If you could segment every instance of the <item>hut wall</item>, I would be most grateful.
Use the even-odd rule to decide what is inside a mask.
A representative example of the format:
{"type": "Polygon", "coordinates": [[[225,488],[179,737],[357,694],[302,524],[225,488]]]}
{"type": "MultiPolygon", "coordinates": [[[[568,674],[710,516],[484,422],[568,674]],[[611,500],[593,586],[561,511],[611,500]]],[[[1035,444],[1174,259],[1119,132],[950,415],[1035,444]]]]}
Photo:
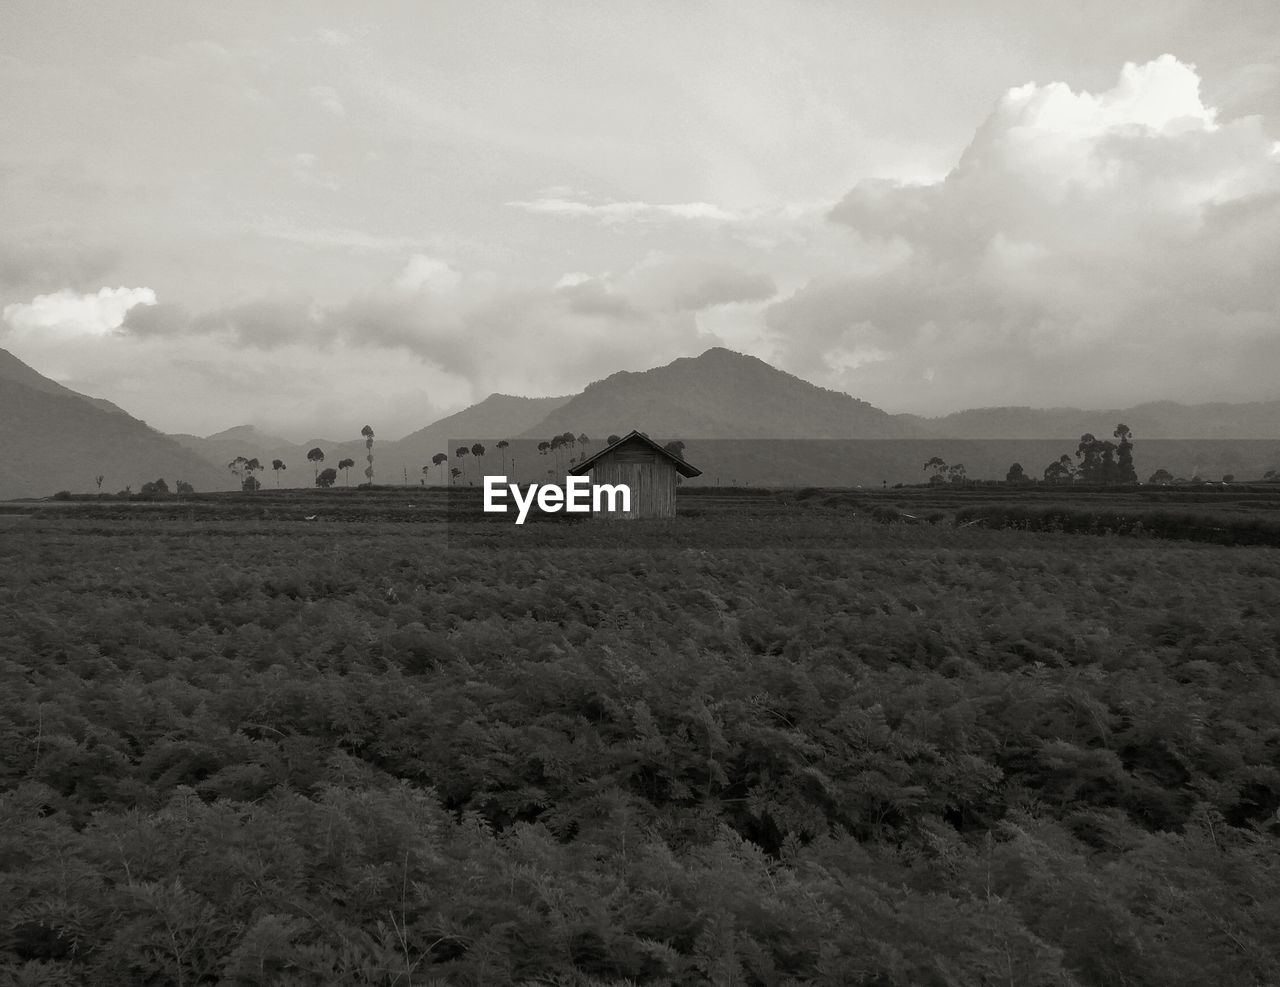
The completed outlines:
{"type": "Polygon", "coordinates": [[[648,449],[623,447],[605,456],[590,468],[590,476],[593,484],[626,484],[631,490],[631,512],[600,512],[594,516],[602,518],[675,517],[676,467],[670,460],[648,449]]]}

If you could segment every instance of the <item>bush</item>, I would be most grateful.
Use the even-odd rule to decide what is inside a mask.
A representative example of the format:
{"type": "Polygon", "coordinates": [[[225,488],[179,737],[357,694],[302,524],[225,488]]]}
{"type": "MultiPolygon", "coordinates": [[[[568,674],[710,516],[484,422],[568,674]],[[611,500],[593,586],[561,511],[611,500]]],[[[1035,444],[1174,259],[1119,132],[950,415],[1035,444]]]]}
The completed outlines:
{"type": "Polygon", "coordinates": [[[1259,545],[1280,547],[1280,524],[1259,518],[1230,518],[1199,514],[1158,511],[1132,512],[1055,507],[1029,508],[1023,506],[983,505],[961,509],[955,516],[956,527],[981,523],[987,527],[1086,534],[1103,534],[1176,539],[1227,545],[1259,545]]]}

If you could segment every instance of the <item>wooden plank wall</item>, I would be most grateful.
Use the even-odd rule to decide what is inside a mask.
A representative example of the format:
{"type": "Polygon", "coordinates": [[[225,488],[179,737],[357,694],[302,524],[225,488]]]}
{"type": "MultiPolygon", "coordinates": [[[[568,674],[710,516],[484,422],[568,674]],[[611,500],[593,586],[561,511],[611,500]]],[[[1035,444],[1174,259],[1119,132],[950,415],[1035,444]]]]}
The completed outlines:
{"type": "Polygon", "coordinates": [[[646,449],[643,458],[635,448],[624,448],[605,456],[591,468],[590,475],[593,484],[627,484],[631,490],[631,512],[601,512],[592,516],[605,519],[645,517],[675,517],[676,468],[671,461],[646,449]]]}

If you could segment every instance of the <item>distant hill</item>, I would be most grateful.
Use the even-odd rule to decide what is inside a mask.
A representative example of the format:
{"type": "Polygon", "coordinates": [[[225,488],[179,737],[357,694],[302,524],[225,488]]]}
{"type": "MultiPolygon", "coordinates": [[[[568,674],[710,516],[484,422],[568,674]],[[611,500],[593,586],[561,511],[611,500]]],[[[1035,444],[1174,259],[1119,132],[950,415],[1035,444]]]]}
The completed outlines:
{"type": "Polygon", "coordinates": [[[967,410],[936,418],[923,418],[909,415],[899,416],[929,434],[945,438],[970,439],[1004,439],[1077,438],[1086,432],[1108,437],[1117,423],[1127,424],[1138,439],[1280,439],[1280,401],[1186,405],[1169,401],[1142,404],[1123,409],[1085,410],[1074,408],[1037,409],[1025,407],[999,407],[967,410]]]}
{"type": "Polygon", "coordinates": [[[825,389],[777,369],[760,359],[715,347],[697,357],[678,359],[669,364],[642,372],[620,372],[591,384],[522,435],[527,438],[545,437],[570,431],[597,439],[636,428],[657,438],[776,439],[794,438],[853,439],[905,438],[926,434],[916,423],[904,421],[845,393],[825,389]]]}
{"type": "Polygon", "coordinates": [[[43,393],[76,398],[109,413],[126,414],[121,408],[109,401],[84,395],[43,376],[7,351],[0,349],[0,382],[9,382],[19,384],[43,393]]]}
{"type": "Polygon", "coordinates": [[[461,440],[491,442],[502,439],[509,439],[525,432],[571,400],[571,396],[536,398],[520,397],[494,393],[484,400],[457,413],[441,419],[393,443],[388,443],[385,450],[388,459],[397,458],[420,467],[428,463],[435,453],[448,451],[452,439],[455,446],[461,440]]]}
{"type": "Polygon", "coordinates": [[[172,488],[178,478],[192,483],[198,491],[225,488],[229,478],[189,450],[108,402],[89,398],[44,377],[6,351],[0,349],[0,464],[0,499],[47,496],[64,489],[79,493],[96,491],[95,476],[104,475],[103,492],[115,492],[130,485],[136,492],[144,482],[163,477],[172,488]]]}
{"type": "MultiPolygon", "coordinates": [[[[378,439],[375,432],[375,478],[379,483],[418,482],[423,468],[437,452],[451,452],[462,439],[469,445],[479,440],[491,446],[499,439],[519,434],[570,398],[566,397],[531,398],[494,394],[484,400],[397,440],[378,439]]],[[[266,485],[311,486],[316,468],[305,458],[308,451],[318,447],[326,454],[322,467],[336,467],[341,458],[354,458],[356,467],[338,482],[363,483],[367,449],[359,436],[350,440],[314,439],[298,444],[263,432],[250,425],[239,425],[206,437],[181,434],[172,437],[204,458],[209,464],[222,469],[237,456],[256,457],[268,468],[259,479],[266,485]],[[269,464],[278,457],[287,467],[279,477],[274,477],[269,464]]]]}
{"type": "Polygon", "coordinates": [[[361,482],[366,452],[363,439],[355,438],[343,441],[313,439],[301,444],[264,432],[250,425],[238,425],[205,437],[177,433],[171,437],[200,456],[210,465],[230,476],[227,465],[238,456],[258,459],[266,469],[257,477],[264,486],[296,487],[312,485],[317,468],[336,467],[343,458],[353,458],[360,467],[344,479],[349,482],[361,482]],[[312,448],[320,448],[326,457],[318,466],[305,458],[312,448]],[[278,458],[286,465],[279,477],[271,470],[271,463],[278,458]]]}
{"type": "Polygon", "coordinates": [[[206,437],[180,433],[171,436],[176,441],[202,456],[215,466],[224,466],[237,456],[254,457],[269,463],[271,458],[281,458],[280,452],[292,453],[297,450],[297,445],[288,440],[262,432],[249,424],[230,428],[206,437]]]}

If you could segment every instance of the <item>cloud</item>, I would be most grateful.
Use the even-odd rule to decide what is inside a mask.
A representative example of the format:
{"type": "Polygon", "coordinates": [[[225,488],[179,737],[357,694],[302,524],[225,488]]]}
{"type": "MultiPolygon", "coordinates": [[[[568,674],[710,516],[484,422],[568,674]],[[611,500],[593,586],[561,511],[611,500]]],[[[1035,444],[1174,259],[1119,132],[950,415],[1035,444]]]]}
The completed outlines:
{"type": "Polygon", "coordinates": [[[426,290],[449,293],[456,290],[461,282],[460,276],[448,263],[425,254],[415,254],[408,261],[403,272],[395,279],[395,286],[402,291],[411,292],[426,290]]]}
{"type": "Polygon", "coordinates": [[[331,174],[323,171],[319,168],[320,160],[318,155],[312,152],[298,152],[288,159],[288,164],[295,179],[304,186],[319,188],[332,192],[341,189],[341,183],[331,174]]]}
{"type": "Polygon", "coordinates": [[[1110,404],[1161,397],[1205,400],[1275,396],[1274,369],[1258,363],[1263,355],[1280,356],[1277,328],[1280,296],[1280,163],[1258,117],[1223,122],[1201,99],[1195,68],[1167,55],[1143,65],[1127,64],[1114,88],[1098,94],[1074,91],[1061,82],[1012,88],[1000,99],[945,179],[929,185],[864,180],[830,211],[830,220],[852,234],[851,255],[878,249],[884,263],[819,278],[770,308],[767,318],[790,367],[894,408],[1005,404],[1110,404]]]}
{"type": "Polygon", "coordinates": [[[739,214],[710,203],[694,202],[661,204],[640,201],[608,202],[595,204],[567,198],[551,197],[527,201],[511,201],[507,205],[533,213],[592,219],[608,224],[627,222],[655,222],[673,220],[733,221],[739,218],[739,214]]]}
{"type": "Polygon", "coordinates": [[[314,248],[373,253],[402,253],[408,250],[418,250],[432,246],[430,240],[424,237],[373,233],[365,230],[342,228],[301,226],[282,219],[260,220],[250,227],[251,232],[261,237],[314,248]]]}
{"type": "Polygon", "coordinates": [[[317,85],[306,88],[306,93],[321,109],[334,116],[340,118],[346,118],[346,109],[336,89],[326,85],[317,85]]]}
{"type": "Polygon", "coordinates": [[[722,305],[765,301],[778,293],[773,278],[763,272],[748,270],[728,260],[708,257],[680,256],[654,253],[619,278],[619,289],[640,307],[656,311],[698,311],[722,305]]]}
{"type": "Polygon", "coordinates": [[[150,287],[104,287],[95,293],[83,293],[67,290],[38,295],[29,302],[8,304],[3,308],[0,319],[17,334],[66,337],[107,335],[120,327],[129,311],[137,306],[156,305],[156,294],[150,287]]]}
{"type": "Polygon", "coordinates": [[[137,340],[212,339],[233,347],[269,351],[295,346],[408,352],[425,364],[464,382],[481,397],[492,390],[559,392],[572,389],[619,369],[639,369],[724,342],[698,323],[697,313],[708,308],[769,297],[776,290],[768,277],[721,262],[656,255],[618,276],[575,273],[550,284],[501,277],[485,271],[461,272],[436,256],[415,253],[392,279],[341,303],[323,306],[303,297],[257,299],[194,315],[180,306],[163,304],[130,311],[120,324],[120,332],[137,340]]]}

